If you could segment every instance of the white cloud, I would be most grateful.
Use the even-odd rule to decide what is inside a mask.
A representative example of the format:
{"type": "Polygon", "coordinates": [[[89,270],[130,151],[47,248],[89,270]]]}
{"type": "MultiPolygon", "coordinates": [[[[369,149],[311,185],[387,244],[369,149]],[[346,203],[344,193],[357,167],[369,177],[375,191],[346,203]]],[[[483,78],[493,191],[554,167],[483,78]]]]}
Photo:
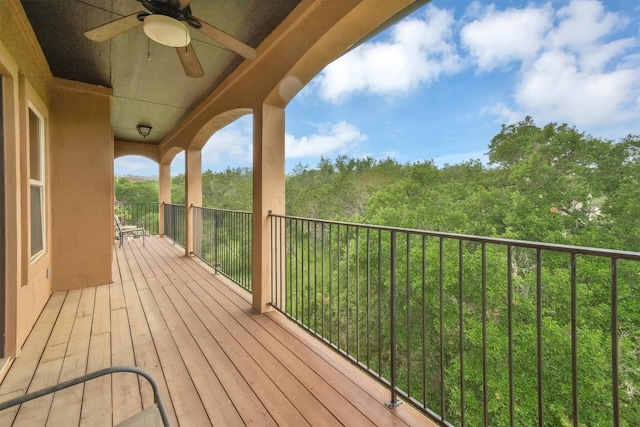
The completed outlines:
{"type": "Polygon", "coordinates": [[[405,93],[423,84],[429,84],[444,74],[457,72],[460,68],[460,61],[453,38],[453,16],[451,12],[429,6],[423,19],[413,18],[402,21],[392,28],[390,40],[366,43],[329,65],[317,79],[321,98],[332,103],[341,103],[353,94],[366,92],[384,95],[405,93]]]}
{"type": "Polygon", "coordinates": [[[158,175],[158,165],[153,161],[140,156],[125,156],[114,160],[114,170],[117,175],[158,175]]]}
{"type": "Polygon", "coordinates": [[[566,122],[587,130],[607,124],[637,121],[640,117],[640,64],[638,52],[640,41],[637,37],[620,37],[629,21],[622,16],[605,10],[603,2],[596,0],[571,0],[555,11],[549,4],[539,7],[530,6],[520,9],[496,10],[493,5],[483,9],[475,2],[472,11],[479,17],[462,27],[461,41],[481,71],[490,71],[498,67],[511,67],[517,69],[516,80],[511,99],[484,108],[482,112],[492,114],[508,123],[521,119],[525,115],[530,115],[538,122],[566,122]]]}
{"type": "Polygon", "coordinates": [[[638,105],[627,106],[628,94],[640,83],[639,70],[621,69],[607,72],[582,71],[575,56],[561,51],[551,51],[543,54],[530,69],[524,71],[520,83],[516,88],[515,99],[523,108],[539,121],[567,121],[579,127],[598,125],[602,123],[628,120],[630,115],[638,113],[638,105]]]}
{"type": "Polygon", "coordinates": [[[480,111],[481,115],[486,115],[495,116],[496,118],[495,122],[498,124],[513,124],[523,119],[526,116],[522,112],[514,110],[505,104],[500,102],[493,105],[485,107],[480,111]]]}
{"type": "Polygon", "coordinates": [[[546,37],[544,52],[529,66],[522,69],[520,81],[515,89],[514,98],[522,108],[539,121],[566,121],[579,127],[588,129],[604,124],[612,124],[637,119],[640,113],[640,103],[628,101],[640,96],[640,64],[626,58],[627,54],[635,55],[640,41],[636,38],[620,38],[609,41],[626,20],[610,12],[606,12],[602,3],[595,0],[573,0],[557,11],[558,24],[546,37]]]}
{"type": "Polygon", "coordinates": [[[580,52],[580,65],[582,69],[589,71],[598,72],[608,67],[608,65],[613,63],[615,66],[614,68],[637,68],[639,64],[633,65],[630,63],[627,65],[620,64],[615,65],[615,61],[618,60],[626,61],[632,58],[626,58],[626,52],[637,46],[637,40],[630,38],[616,40],[593,48],[586,49],[580,52]]]}
{"type": "Polygon", "coordinates": [[[551,121],[564,122],[588,129],[607,123],[617,124],[640,119],[640,41],[636,31],[621,37],[632,18],[608,11],[603,0],[565,0],[560,7],[557,2],[537,0],[519,8],[502,8],[477,1],[471,3],[460,21],[455,22],[452,11],[429,5],[422,14],[416,14],[392,27],[387,39],[366,43],[328,66],[315,81],[315,87],[323,100],[333,103],[340,103],[359,93],[390,95],[406,93],[428,85],[445,75],[453,75],[470,66],[484,74],[499,70],[513,70],[515,74],[504,80],[511,83],[511,96],[507,99],[497,100],[480,111],[480,115],[493,115],[503,123],[513,123],[530,114],[539,122],[551,121]],[[455,42],[459,36],[460,51],[455,42]]]}
{"type": "Polygon", "coordinates": [[[599,40],[608,35],[620,25],[624,25],[624,20],[613,13],[605,12],[604,7],[600,0],[572,0],[568,4],[557,11],[557,19],[560,21],[558,26],[551,31],[548,35],[549,48],[563,48],[574,49],[578,51],[583,51],[590,48],[595,44],[599,44],[599,40]]]}
{"type": "Polygon", "coordinates": [[[342,121],[331,125],[319,125],[317,134],[297,138],[289,134],[285,134],[285,158],[299,158],[315,156],[323,156],[337,152],[343,152],[359,142],[363,141],[368,138],[361,133],[354,125],[342,121]]]}
{"type": "MultiPolygon", "coordinates": [[[[502,11],[496,10],[494,6],[490,6],[483,11],[479,10],[481,15],[463,27],[461,31],[461,43],[466,48],[481,71],[489,71],[509,65],[512,61],[523,61],[533,58],[541,49],[543,40],[542,36],[552,27],[552,14],[549,6],[539,7],[530,6],[522,9],[509,9],[502,11]]],[[[474,4],[474,9],[478,10],[478,4],[474,4]]]]}
{"type": "Polygon", "coordinates": [[[171,176],[179,175],[184,173],[185,159],[184,151],[181,151],[174,157],[171,163],[171,176]]]}
{"type": "MultiPolygon", "coordinates": [[[[216,171],[230,167],[246,166],[251,167],[253,146],[252,133],[252,120],[250,115],[236,121],[215,133],[204,146],[202,150],[202,170],[210,169],[216,171]]],[[[316,132],[310,135],[297,138],[290,134],[285,134],[285,155],[286,159],[309,157],[317,157],[334,153],[345,153],[351,150],[359,143],[367,139],[353,124],[342,121],[334,124],[315,124],[316,132]]],[[[116,170],[123,170],[122,174],[157,174],[157,166],[148,161],[153,167],[152,173],[143,170],[144,162],[134,162],[126,159],[116,159],[116,170]]],[[[171,164],[171,175],[184,174],[184,152],[180,152],[174,158],[171,164]]]]}
{"type": "Polygon", "coordinates": [[[203,169],[212,169],[217,170],[216,166],[225,166],[231,164],[245,164],[250,165],[252,161],[252,145],[253,143],[251,127],[247,128],[246,122],[252,123],[251,116],[247,116],[236,121],[215,133],[208,141],[203,148],[202,155],[203,169]]]}

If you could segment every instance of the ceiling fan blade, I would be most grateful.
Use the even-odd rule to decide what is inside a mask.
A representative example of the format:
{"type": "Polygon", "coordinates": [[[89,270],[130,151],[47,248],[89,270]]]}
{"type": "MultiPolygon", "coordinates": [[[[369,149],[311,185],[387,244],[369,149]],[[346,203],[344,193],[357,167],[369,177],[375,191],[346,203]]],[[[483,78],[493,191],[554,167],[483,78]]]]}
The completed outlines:
{"type": "Polygon", "coordinates": [[[145,12],[138,12],[118,19],[85,32],[84,35],[91,40],[98,42],[103,42],[143,24],[138,19],[138,15],[145,12]]]}
{"type": "Polygon", "coordinates": [[[255,50],[251,47],[200,19],[195,17],[191,17],[198,21],[202,26],[199,30],[208,37],[220,43],[231,50],[247,59],[255,59],[257,55],[255,50]]]}
{"type": "Polygon", "coordinates": [[[185,73],[188,77],[197,78],[204,76],[204,72],[202,68],[199,60],[191,44],[184,47],[177,47],[175,48],[184,69],[185,73]]]}

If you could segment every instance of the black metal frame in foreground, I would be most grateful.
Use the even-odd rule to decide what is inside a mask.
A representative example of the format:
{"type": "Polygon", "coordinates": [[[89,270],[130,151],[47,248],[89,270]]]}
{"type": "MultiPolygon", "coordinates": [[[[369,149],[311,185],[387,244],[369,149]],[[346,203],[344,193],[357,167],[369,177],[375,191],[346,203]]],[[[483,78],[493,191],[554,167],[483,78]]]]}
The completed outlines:
{"type": "Polygon", "coordinates": [[[159,390],[155,381],[149,373],[137,367],[129,366],[116,366],[99,370],[49,387],[0,403],[0,411],[26,402],[61,390],[106,375],[123,372],[130,372],[144,377],[150,384],[152,388],[154,396],[154,401],[157,406],[161,416],[164,426],[169,427],[171,426],[166,410],[159,394],[159,390]]]}

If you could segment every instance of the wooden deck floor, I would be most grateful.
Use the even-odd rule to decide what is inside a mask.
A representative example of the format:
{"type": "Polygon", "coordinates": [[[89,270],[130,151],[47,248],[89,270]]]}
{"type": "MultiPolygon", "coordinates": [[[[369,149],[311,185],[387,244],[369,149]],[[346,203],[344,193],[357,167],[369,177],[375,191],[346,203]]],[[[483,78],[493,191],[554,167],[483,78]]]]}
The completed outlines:
{"type": "MultiPolygon", "coordinates": [[[[0,401],[109,366],[135,365],[149,371],[159,384],[162,397],[175,426],[302,425],[397,426],[434,425],[406,403],[391,411],[383,405],[390,397],[375,381],[276,312],[263,315],[252,312],[247,293],[217,277],[200,261],[181,256],[182,249],[171,245],[167,239],[148,238],[144,248],[140,239],[127,241],[124,248],[115,249],[113,268],[114,283],[77,291],[54,293],[17,358],[0,386],[0,401]]],[[[111,426],[140,411],[153,402],[150,386],[132,374],[120,373],[94,380],[0,413],[0,426],[111,426]]]]}

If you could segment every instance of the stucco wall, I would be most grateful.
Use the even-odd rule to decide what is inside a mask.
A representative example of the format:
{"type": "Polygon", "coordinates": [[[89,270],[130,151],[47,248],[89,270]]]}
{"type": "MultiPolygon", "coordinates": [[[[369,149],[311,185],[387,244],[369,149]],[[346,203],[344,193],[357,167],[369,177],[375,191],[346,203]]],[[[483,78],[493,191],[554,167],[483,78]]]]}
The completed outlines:
{"type": "Polygon", "coordinates": [[[77,289],[111,282],[111,267],[113,236],[113,139],[110,124],[110,98],[107,92],[101,93],[94,88],[71,82],[56,79],[52,98],[54,107],[51,112],[52,135],[51,158],[52,235],[53,269],[53,290],[77,289]]]}
{"type": "Polygon", "coordinates": [[[5,283],[6,299],[5,315],[6,355],[16,356],[51,294],[52,290],[73,289],[110,282],[113,237],[113,140],[110,125],[111,89],[53,79],[38,43],[18,0],[0,0],[0,71],[4,88],[4,146],[5,150],[6,244],[2,254],[6,261],[5,283]],[[35,108],[45,121],[46,180],[45,185],[46,225],[45,252],[32,261],[29,249],[29,135],[28,120],[30,107],[35,108]]]}
{"type": "MultiPolygon", "coordinates": [[[[31,260],[29,248],[29,177],[27,148],[29,135],[28,124],[29,107],[33,106],[45,121],[45,151],[50,144],[49,121],[51,75],[18,2],[0,0],[0,72],[3,78],[4,136],[5,161],[6,233],[6,247],[3,252],[6,261],[5,284],[6,305],[4,313],[6,322],[5,329],[5,354],[13,356],[18,354],[22,345],[51,294],[52,273],[51,266],[52,259],[50,223],[51,211],[49,188],[45,186],[45,216],[47,223],[45,234],[45,252],[35,260],[31,260]]],[[[45,161],[47,174],[49,171],[49,157],[45,161]]]]}

